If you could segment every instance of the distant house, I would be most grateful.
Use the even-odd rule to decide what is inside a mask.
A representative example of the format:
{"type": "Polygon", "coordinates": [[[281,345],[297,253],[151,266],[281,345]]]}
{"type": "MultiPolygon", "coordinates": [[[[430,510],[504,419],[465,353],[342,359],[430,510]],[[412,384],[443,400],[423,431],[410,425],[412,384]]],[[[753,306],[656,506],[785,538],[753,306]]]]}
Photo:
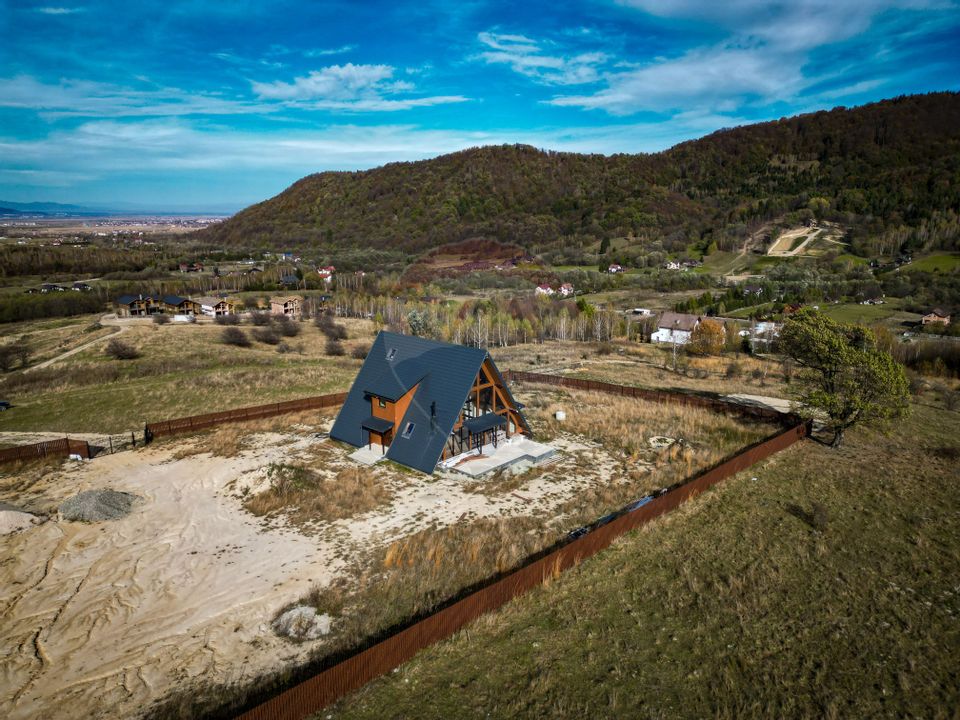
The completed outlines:
{"type": "Polygon", "coordinates": [[[40,292],[42,293],[59,292],[63,292],[67,290],[67,288],[56,284],[50,283],[44,283],[41,285],[40,292]]]}
{"type": "Polygon", "coordinates": [[[320,268],[318,268],[317,272],[321,279],[326,283],[332,282],[336,269],[333,265],[320,268]]]}
{"type": "Polygon", "coordinates": [[[622,266],[615,263],[608,266],[607,272],[611,274],[621,273],[625,271],[622,266]]]}
{"type": "Polygon", "coordinates": [[[539,295],[551,296],[555,294],[555,290],[547,284],[542,284],[537,286],[535,293],[539,295]]]}
{"type": "Polygon", "coordinates": [[[192,263],[181,262],[179,265],[179,270],[181,273],[192,272],[202,272],[204,266],[200,263],[192,263]]]}
{"type": "Polygon", "coordinates": [[[760,296],[763,292],[763,287],[756,285],[744,285],[742,288],[742,292],[744,296],[760,296]]]}
{"type": "Polygon", "coordinates": [[[79,282],[73,282],[72,289],[73,291],[84,292],[89,291],[92,289],[90,285],[84,282],[79,282]]]}
{"type": "Polygon", "coordinates": [[[531,435],[530,427],[493,360],[486,350],[381,331],[373,343],[330,432],[332,438],[359,447],[378,447],[386,458],[424,473],[432,473],[440,461],[454,458],[516,434],[531,435]]]}
{"type": "Polygon", "coordinates": [[[194,301],[199,304],[203,315],[214,317],[236,314],[237,302],[228,299],[209,296],[197,298],[194,301]]]}
{"type": "Polygon", "coordinates": [[[284,275],[280,277],[280,284],[286,286],[298,286],[301,280],[295,275],[284,275]]]}
{"type": "Polygon", "coordinates": [[[114,301],[117,311],[117,316],[138,317],[163,313],[162,307],[158,300],[149,295],[136,294],[138,295],[125,295],[121,296],[114,301]]]}
{"type": "Polygon", "coordinates": [[[664,265],[665,269],[672,270],[679,270],[683,267],[679,261],[669,261],[664,265]]]}
{"type": "Polygon", "coordinates": [[[767,321],[762,321],[756,323],[752,329],[752,331],[747,334],[751,336],[751,341],[753,345],[769,345],[779,336],[782,325],[778,323],[767,321]]]}
{"type": "Polygon", "coordinates": [[[165,295],[159,298],[159,304],[162,312],[166,314],[191,316],[201,314],[201,308],[199,303],[189,298],[173,295],[165,295]]]}
{"type": "Polygon", "coordinates": [[[575,294],[574,286],[570,283],[563,283],[558,290],[559,294],[565,297],[571,296],[575,294]]]}
{"type": "Polygon", "coordinates": [[[938,324],[949,325],[951,321],[951,316],[939,308],[934,308],[928,313],[922,316],[921,323],[923,325],[938,324]]]}
{"type": "Polygon", "coordinates": [[[670,312],[665,312],[658,321],[656,330],[651,337],[651,342],[658,343],[666,343],[682,345],[689,342],[692,333],[702,319],[700,316],[670,312]]]}
{"type": "Polygon", "coordinates": [[[881,298],[869,298],[864,300],[859,304],[866,305],[881,305],[885,303],[885,300],[881,298]]]}
{"type": "Polygon", "coordinates": [[[643,317],[647,317],[652,315],[652,311],[647,308],[638,307],[632,309],[632,314],[643,317]]]}
{"type": "Polygon", "coordinates": [[[296,295],[291,296],[283,296],[271,298],[271,314],[276,315],[280,315],[293,318],[298,318],[302,316],[303,297],[296,295]]]}

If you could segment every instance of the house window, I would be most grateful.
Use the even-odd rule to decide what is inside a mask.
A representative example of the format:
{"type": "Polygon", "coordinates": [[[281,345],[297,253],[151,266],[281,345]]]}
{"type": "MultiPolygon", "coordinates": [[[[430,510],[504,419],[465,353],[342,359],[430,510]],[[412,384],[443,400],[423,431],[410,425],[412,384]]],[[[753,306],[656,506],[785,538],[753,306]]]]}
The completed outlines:
{"type": "Polygon", "coordinates": [[[408,422],[405,427],[402,433],[402,438],[410,438],[413,432],[416,424],[412,422],[408,422]]]}
{"type": "Polygon", "coordinates": [[[385,358],[389,361],[393,360],[395,356],[397,351],[396,348],[390,348],[387,353],[387,358],[385,358]]]}
{"type": "Polygon", "coordinates": [[[383,398],[378,398],[378,404],[380,408],[386,408],[386,402],[383,398]]]}

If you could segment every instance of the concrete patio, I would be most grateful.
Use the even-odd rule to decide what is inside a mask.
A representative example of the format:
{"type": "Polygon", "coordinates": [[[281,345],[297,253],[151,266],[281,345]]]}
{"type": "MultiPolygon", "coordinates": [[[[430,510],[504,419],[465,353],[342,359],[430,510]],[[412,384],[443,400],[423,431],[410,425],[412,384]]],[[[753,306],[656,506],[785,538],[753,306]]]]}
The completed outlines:
{"type": "Polygon", "coordinates": [[[448,460],[440,465],[442,469],[458,472],[474,478],[502,469],[525,463],[532,465],[540,463],[554,456],[557,451],[553,447],[533,441],[520,434],[508,440],[500,442],[498,446],[484,445],[482,454],[472,451],[448,460]]]}

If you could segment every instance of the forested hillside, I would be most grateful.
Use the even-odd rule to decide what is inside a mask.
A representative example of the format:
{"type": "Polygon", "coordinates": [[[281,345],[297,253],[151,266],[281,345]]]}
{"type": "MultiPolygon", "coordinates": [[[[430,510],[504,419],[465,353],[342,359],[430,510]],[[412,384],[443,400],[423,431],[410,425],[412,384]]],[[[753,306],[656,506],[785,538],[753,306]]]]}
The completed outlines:
{"type": "Polygon", "coordinates": [[[960,93],[940,93],[899,98],[852,109],[837,109],[718,132],[656,154],[603,156],[540,151],[524,145],[475,148],[421,162],[398,163],[362,172],[323,172],[300,180],[278,196],[244,210],[229,221],[203,231],[204,241],[243,247],[321,248],[332,252],[377,249],[417,253],[452,241],[486,236],[541,252],[549,249],[568,256],[605,238],[628,238],[635,244],[660,243],[666,251],[680,251],[694,243],[732,249],[765,221],[792,214],[797,221],[813,215],[842,221],[850,229],[855,252],[867,255],[910,247],[918,249],[957,248],[960,230],[960,93]]]}

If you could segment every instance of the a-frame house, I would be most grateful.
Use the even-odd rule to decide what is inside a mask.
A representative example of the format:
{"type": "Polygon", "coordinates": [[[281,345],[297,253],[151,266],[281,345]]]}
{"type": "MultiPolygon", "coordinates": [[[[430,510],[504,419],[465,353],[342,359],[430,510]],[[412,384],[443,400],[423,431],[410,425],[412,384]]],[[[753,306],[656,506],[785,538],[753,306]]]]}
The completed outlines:
{"type": "Polygon", "coordinates": [[[387,458],[426,473],[432,473],[439,462],[485,445],[494,445],[516,434],[531,435],[529,425],[487,350],[433,341],[417,337],[381,332],[376,339],[331,430],[331,437],[356,446],[378,447],[387,458]]]}

